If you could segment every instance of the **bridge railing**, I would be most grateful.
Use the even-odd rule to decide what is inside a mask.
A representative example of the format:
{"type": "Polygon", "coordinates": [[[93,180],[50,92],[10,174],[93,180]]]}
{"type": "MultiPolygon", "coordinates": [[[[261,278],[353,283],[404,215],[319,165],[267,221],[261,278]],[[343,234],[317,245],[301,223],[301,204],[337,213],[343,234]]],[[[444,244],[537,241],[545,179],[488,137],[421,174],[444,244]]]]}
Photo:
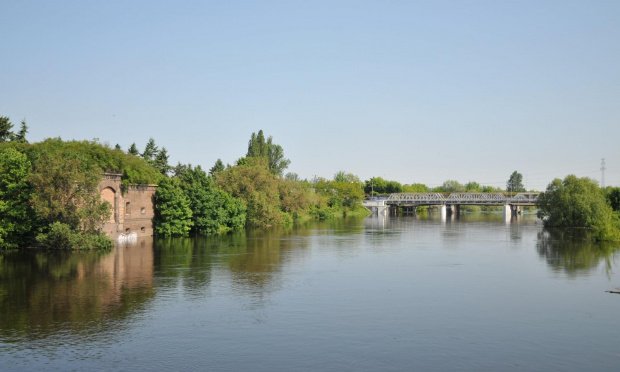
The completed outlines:
{"type": "Polygon", "coordinates": [[[440,193],[394,193],[389,196],[387,200],[387,204],[416,204],[420,205],[429,204],[474,204],[478,205],[491,204],[495,205],[508,204],[536,205],[540,193],[519,193],[513,195],[509,193],[452,193],[446,196],[440,193]]]}

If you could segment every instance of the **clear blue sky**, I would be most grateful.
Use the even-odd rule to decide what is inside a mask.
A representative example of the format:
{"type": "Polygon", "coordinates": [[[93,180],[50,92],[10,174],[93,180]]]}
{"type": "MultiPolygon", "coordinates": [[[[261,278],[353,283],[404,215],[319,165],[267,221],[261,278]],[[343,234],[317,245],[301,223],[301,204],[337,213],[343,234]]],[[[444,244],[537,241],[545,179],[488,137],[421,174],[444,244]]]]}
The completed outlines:
{"type": "Polygon", "coordinates": [[[59,136],[64,139],[92,139],[126,148],[134,141],[142,150],[150,136],[169,151],[171,163],[191,163],[209,169],[218,157],[228,164],[245,155],[250,134],[261,129],[283,147],[292,171],[304,178],[330,177],[341,169],[367,179],[375,175],[405,183],[421,182],[435,187],[448,179],[503,187],[514,169],[525,175],[528,188],[544,189],[551,179],[572,173],[601,180],[601,158],[606,158],[605,184],[620,186],[620,1],[361,1],[1,1],[0,44],[0,115],[10,117],[16,126],[25,117],[30,127],[30,141],[59,136]]]}

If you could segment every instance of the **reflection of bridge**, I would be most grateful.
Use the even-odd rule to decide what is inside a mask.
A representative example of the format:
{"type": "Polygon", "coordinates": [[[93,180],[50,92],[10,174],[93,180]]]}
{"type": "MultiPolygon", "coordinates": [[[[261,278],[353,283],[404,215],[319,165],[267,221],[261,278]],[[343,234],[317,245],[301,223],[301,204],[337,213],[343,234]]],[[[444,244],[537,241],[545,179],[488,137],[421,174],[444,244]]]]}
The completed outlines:
{"type": "Polygon", "coordinates": [[[372,212],[381,214],[388,213],[390,209],[398,207],[410,207],[414,208],[420,206],[440,206],[440,210],[443,216],[449,213],[459,213],[459,205],[473,205],[504,206],[504,213],[509,216],[518,212],[520,206],[533,206],[537,204],[539,193],[519,193],[515,194],[509,193],[452,193],[448,194],[442,193],[396,193],[390,195],[387,199],[379,200],[367,200],[363,202],[363,205],[372,212]]]}

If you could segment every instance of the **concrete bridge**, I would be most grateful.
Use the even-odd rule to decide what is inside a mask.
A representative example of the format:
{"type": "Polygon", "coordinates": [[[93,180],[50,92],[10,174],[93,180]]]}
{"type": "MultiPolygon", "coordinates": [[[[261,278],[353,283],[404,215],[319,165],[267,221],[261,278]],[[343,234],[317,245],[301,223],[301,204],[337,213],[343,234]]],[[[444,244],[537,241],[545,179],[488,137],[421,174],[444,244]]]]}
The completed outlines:
{"type": "Polygon", "coordinates": [[[503,206],[505,215],[509,217],[514,214],[518,213],[521,206],[533,206],[537,204],[539,193],[498,193],[399,193],[391,194],[387,199],[366,200],[362,204],[373,213],[382,214],[388,214],[390,210],[399,207],[410,207],[414,209],[419,206],[440,206],[440,210],[442,217],[452,213],[458,214],[460,205],[482,205],[503,206]]]}

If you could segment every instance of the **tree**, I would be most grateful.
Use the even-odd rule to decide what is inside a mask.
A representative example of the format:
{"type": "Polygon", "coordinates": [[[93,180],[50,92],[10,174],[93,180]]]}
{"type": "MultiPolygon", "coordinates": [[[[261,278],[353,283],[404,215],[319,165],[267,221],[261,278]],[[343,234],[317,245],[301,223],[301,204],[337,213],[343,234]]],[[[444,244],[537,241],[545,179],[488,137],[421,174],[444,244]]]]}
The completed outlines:
{"type": "Polygon", "coordinates": [[[120,145],[120,144],[117,143],[115,146],[115,150],[122,151],[122,149],[120,145]]]}
{"type": "Polygon", "coordinates": [[[26,123],[25,119],[23,119],[20,125],[20,129],[17,133],[13,135],[12,140],[21,143],[27,143],[26,136],[28,132],[28,127],[26,123]]]}
{"type": "Polygon", "coordinates": [[[269,169],[272,173],[276,175],[281,176],[286,168],[290,165],[290,160],[285,158],[284,157],[283,148],[279,145],[272,143],[271,135],[268,140],[268,149],[269,169]]]}
{"type": "Polygon", "coordinates": [[[464,186],[457,181],[455,180],[447,180],[438,188],[437,188],[439,192],[464,192],[465,190],[465,186],[464,186]]]}
{"type": "Polygon", "coordinates": [[[27,181],[31,171],[31,164],[25,155],[12,148],[4,149],[0,152],[0,249],[15,248],[27,244],[34,217],[28,203],[31,193],[31,189],[27,181]]]}
{"type": "Polygon", "coordinates": [[[28,179],[34,189],[30,202],[38,217],[42,219],[48,225],[58,222],[68,225],[73,230],[83,230],[88,233],[96,233],[111,214],[111,206],[106,202],[102,202],[97,188],[103,174],[102,170],[87,161],[82,154],[65,151],[51,151],[43,154],[34,161],[32,173],[28,179]]]}
{"type": "Polygon", "coordinates": [[[554,179],[547,187],[546,191],[540,194],[538,200],[538,217],[542,219],[545,226],[562,227],[578,227],[593,228],[597,230],[597,238],[603,240],[617,240],[620,236],[616,226],[612,222],[612,209],[607,203],[604,195],[596,181],[589,178],[578,178],[572,174],[562,180],[554,179]]]}
{"type": "Polygon", "coordinates": [[[609,186],[604,189],[605,191],[605,195],[613,211],[619,211],[620,209],[620,187],[613,187],[609,186]]]}
{"type": "Polygon", "coordinates": [[[286,168],[288,168],[290,161],[284,157],[283,149],[280,145],[274,144],[272,136],[270,136],[266,141],[262,130],[259,130],[258,134],[252,133],[251,137],[248,143],[248,149],[246,157],[251,158],[266,158],[268,161],[267,166],[271,173],[277,175],[281,176],[286,168]]]}
{"type": "Polygon", "coordinates": [[[251,226],[267,226],[281,224],[291,219],[281,209],[278,178],[269,172],[267,165],[267,159],[262,157],[246,157],[242,164],[237,165],[219,173],[216,182],[222,189],[233,197],[241,199],[247,205],[247,224],[251,226]]]}
{"type": "Polygon", "coordinates": [[[13,134],[12,130],[13,126],[9,118],[10,117],[6,117],[2,116],[1,118],[0,116],[0,143],[3,142],[10,140],[13,134]]]}
{"type": "Polygon", "coordinates": [[[140,156],[139,151],[135,143],[136,142],[132,143],[130,147],[129,148],[127,153],[136,156],[140,156]]]}
{"type": "Polygon", "coordinates": [[[220,172],[225,170],[225,167],[221,159],[218,158],[213,167],[211,169],[210,167],[209,174],[212,176],[216,176],[216,174],[220,172]]]}
{"type": "Polygon", "coordinates": [[[240,229],[245,225],[246,213],[246,208],[242,201],[232,197],[217,187],[214,182],[212,177],[208,177],[206,173],[200,167],[192,168],[190,164],[182,174],[180,178],[180,184],[189,201],[192,212],[193,230],[198,233],[203,234],[214,234],[225,233],[229,231],[240,229]]]}
{"type": "Polygon", "coordinates": [[[514,171],[507,182],[506,189],[507,192],[522,192],[526,191],[522,183],[523,178],[522,174],[521,174],[516,171],[514,171]]]}
{"type": "Polygon", "coordinates": [[[283,177],[287,180],[295,181],[299,181],[299,175],[297,173],[291,172],[289,172],[283,177]]]}
{"type": "Polygon", "coordinates": [[[153,162],[159,152],[159,150],[155,143],[155,141],[151,136],[148,141],[142,154],[143,159],[148,160],[146,161],[153,165],[153,162]]]}
{"type": "Polygon", "coordinates": [[[480,184],[474,181],[470,181],[464,186],[467,193],[468,192],[481,192],[481,188],[480,184]]]}
{"type": "Polygon", "coordinates": [[[425,193],[429,191],[429,189],[426,185],[419,183],[414,183],[410,185],[403,185],[403,192],[412,193],[425,193]]]}
{"type": "Polygon", "coordinates": [[[167,153],[167,150],[164,146],[156,155],[154,160],[152,164],[162,175],[166,176],[170,170],[171,168],[168,163],[168,159],[169,157],[167,153]]]}
{"type": "Polygon", "coordinates": [[[192,219],[192,211],[190,207],[190,203],[182,189],[177,179],[163,178],[160,182],[154,197],[154,201],[155,217],[153,221],[155,233],[162,236],[187,236],[189,233],[193,224],[192,219]]]}

